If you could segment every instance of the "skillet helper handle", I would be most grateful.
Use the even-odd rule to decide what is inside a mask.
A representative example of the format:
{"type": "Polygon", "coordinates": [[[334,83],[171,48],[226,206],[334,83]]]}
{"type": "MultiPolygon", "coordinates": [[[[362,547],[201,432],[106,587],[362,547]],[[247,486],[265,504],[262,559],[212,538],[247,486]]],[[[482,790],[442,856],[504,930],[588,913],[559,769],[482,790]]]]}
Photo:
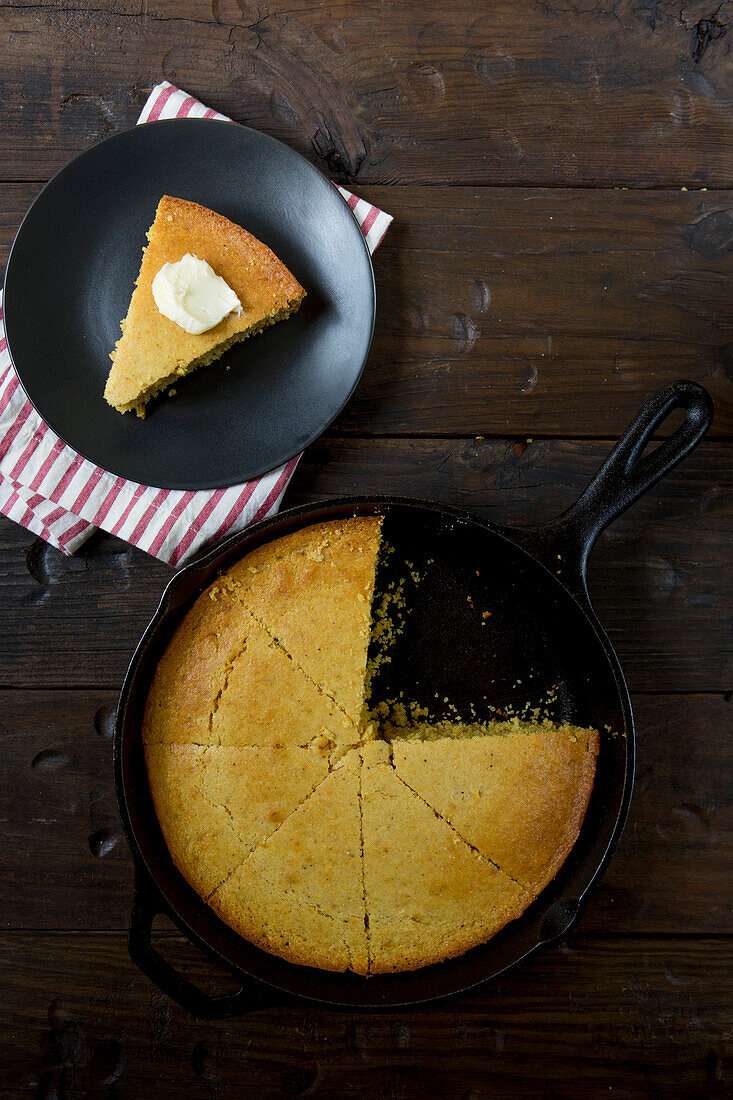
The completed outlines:
{"type": "Polygon", "coordinates": [[[575,504],[548,525],[522,531],[522,542],[565,580],[568,585],[586,595],[586,571],[588,555],[603,530],[671,470],[699,444],[713,421],[712,399],[704,388],[692,381],[678,381],[654,394],[641,408],[575,504]],[[675,432],[647,454],[642,453],[657,430],[677,408],[685,411],[685,420],[675,432]]]}
{"type": "Polygon", "coordinates": [[[227,1018],[282,1003],[255,982],[245,984],[233,993],[210,995],[201,990],[176,970],[152,945],[151,937],[154,918],[159,913],[168,915],[168,909],[146,873],[138,870],[136,874],[128,944],[131,958],[140,970],[163,992],[185,1010],[200,1019],[210,1020],[227,1018]]]}

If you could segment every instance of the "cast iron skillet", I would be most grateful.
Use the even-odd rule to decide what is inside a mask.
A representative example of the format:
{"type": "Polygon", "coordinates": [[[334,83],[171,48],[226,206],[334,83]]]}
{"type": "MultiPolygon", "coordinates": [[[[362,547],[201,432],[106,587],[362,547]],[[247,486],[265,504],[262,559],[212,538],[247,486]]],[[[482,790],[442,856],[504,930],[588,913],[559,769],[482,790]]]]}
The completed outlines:
{"type": "Polygon", "coordinates": [[[501,974],[544,947],[567,936],[579,922],[589,890],[606,866],[624,825],[632,792],[635,753],[634,726],[627,688],[616,655],[593,612],[585,583],[588,554],[602,530],[695,447],[712,423],[712,404],[706,392],[693,382],[676,382],[645,403],[577,502],[555,520],[541,527],[510,529],[484,523],[455,508],[412,500],[383,497],[353,497],[292,509],[237,536],[177,574],[165,590],[158,609],[133,656],[122,690],[115,727],[115,778],[121,816],[137,869],[129,945],[133,961],[170,997],[201,1018],[239,1014],[295,995],[342,1009],[383,1009],[429,1002],[465,990],[501,974]],[[598,728],[603,736],[594,790],[578,842],[559,874],[524,915],[487,943],[454,960],[414,972],[368,978],[292,965],[253,947],[220,921],[179,875],[168,854],[149,795],[140,734],[142,712],[153,670],[170,636],[195,597],[221,571],[257,545],[314,522],[372,513],[384,515],[384,538],[420,580],[406,593],[410,609],[401,645],[377,689],[387,697],[394,682],[410,697],[428,701],[435,712],[445,696],[464,709],[473,701],[488,716],[491,707],[552,698],[555,718],[598,728]],[[151,945],[151,923],[158,912],[167,914],[191,941],[243,980],[241,990],[210,997],[179,974],[151,945]],[[647,455],[642,452],[655,431],[675,408],[686,411],[684,423],[647,455]]]}

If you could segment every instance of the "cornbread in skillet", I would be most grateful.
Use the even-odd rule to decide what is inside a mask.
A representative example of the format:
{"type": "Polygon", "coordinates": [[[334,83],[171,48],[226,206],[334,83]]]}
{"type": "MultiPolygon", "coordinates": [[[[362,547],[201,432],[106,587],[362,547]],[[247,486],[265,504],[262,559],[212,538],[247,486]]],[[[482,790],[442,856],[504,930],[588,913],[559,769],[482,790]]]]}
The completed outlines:
{"type": "Polygon", "coordinates": [[[361,788],[366,909],[369,915],[370,972],[375,974],[417,968],[458,955],[483,942],[524,910],[528,902],[522,888],[492,863],[477,853],[406,786],[389,762],[388,745],[377,740],[361,749],[364,761],[361,788]]]}
{"type": "Polygon", "coordinates": [[[212,732],[222,744],[236,744],[239,738],[245,737],[248,742],[262,744],[274,742],[305,746],[320,736],[329,738],[335,743],[353,743],[357,737],[356,730],[328,695],[307,678],[277,642],[243,609],[250,625],[244,649],[228,670],[226,686],[218,700],[212,723],[212,732]]]}
{"type": "Polygon", "coordinates": [[[246,230],[213,211],[196,203],[165,195],[159,202],[126,318],[122,323],[122,335],[111,355],[113,362],[104,393],[107,402],[121,412],[134,410],[143,416],[145,403],[177,379],[219,358],[231,345],[296,312],[306,292],[275,254],[246,230]],[[207,262],[238,296],[242,309],[229,314],[214,327],[200,334],[190,334],[159,312],[152,295],[153,278],[165,263],[175,263],[188,253],[207,262]]]}
{"type": "Polygon", "coordinates": [[[272,834],[329,772],[328,757],[321,748],[201,746],[157,743],[147,745],[145,751],[152,798],[165,840],[173,860],[197,892],[206,899],[256,846],[272,834]]]}
{"type": "Polygon", "coordinates": [[[337,762],[334,768],[310,796],[212,895],[209,903],[229,925],[258,946],[292,962],[333,970],[351,970],[366,975],[368,960],[362,880],[361,833],[358,792],[359,778],[359,750],[352,750],[337,762]]]}
{"type": "Polygon", "coordinates": [[[328,696],[303,675],[282,647],[230,593],[217,589],[201,595],[174,636],[157,669],[147,703],[144,721],[144,739],[148,742],[242,745],[306,745],[322,733],[337,743],[355,741],[354,727],[328,696]]]}
{"type": "Polygon", "coordinates": [[[537,895],[561,868],[578,835],[594,782],[599,742],[597,731],[566,727],[556,728],[548,723],[544,729],[516,721],[495,724],[496,733],[466,738],[444,738],[423,741],[403,740],[392,742],[395,773],[482,854],[537,895]]]}
{"type": "Polygon", "coordinates": [[[553,723],[432,721],[423,709],[364,699],[381,519],[358,517],[313,525],[260,546],[229,568],[200,596],[175,632],[153,678],[143,722],[143,739],[153,800],[171,856],[184,877],[224,921],[252,943],[291,962],[366,975],[413,969],[451,958],[487,940],[526,909],[558,871],[578,837],[594,781],[599,741],[597,732],[553,723]]]}
{"type": "Polygon", "coordinates": [[[228,571],[225,583],[272,635],[278,639],[304,673],[330,695],[351,721],[357,724],[362,720],[366,666],[377,553],[379,548],[381,521],[378,517],[362,517],[343,522],[328,522],[314,525],[280,539],[275,550],[264,545],[228,571]]]}
{"type": "Polygon", "coordinates": [[[211,730],[214,704],[224,686],[227,669],[242,649],[246,639],[249,621],[234,600],[211,600],[204,594],[194,605],[178,628],[157,667],[148,696],[143,722],[143,742],[188,743],[207,745],[219,742],[211,730]]]}

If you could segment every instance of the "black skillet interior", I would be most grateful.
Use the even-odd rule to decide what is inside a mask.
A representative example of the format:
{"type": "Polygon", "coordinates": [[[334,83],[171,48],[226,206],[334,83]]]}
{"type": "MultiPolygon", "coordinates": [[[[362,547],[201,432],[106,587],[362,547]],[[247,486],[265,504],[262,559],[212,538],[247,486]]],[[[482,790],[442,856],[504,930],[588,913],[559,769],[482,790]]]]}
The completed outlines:
{"type": "Polygon", "coordinates": [[[260,1006],[269,999],[262,987],[245,979],[254,977],[275,990],[347,1008],[385,1008],[436,1000],[498,975],[542,946],[565,935],[579,919],[584,896],[604,866],[623,827],[633,782],[634,733],[627,691],[615,654],[593,615],[584,587],[584,559],[600,529],[693,447],[710,423],[709,401],[699,387],[688,387],[673,398],[665,391],[645,408],[645,424],[635,421],[577,504],[546,529],[509,532],[480,523],[454,509],[393,499],[355,498],[290,511],[229,543],[174,579],[135,655],[122,691],[116,729],[116,777],[122,817],[139,869],[130,945],[134,960],[174,998],[199,1015],[225,1015],[260,1006]],[[490,717],[498,710],[548,705],[553,718],[598,727],[603,740],[594,790],[578,843],[560,873],[528,911],[492,940],[457,959],[414,972],[367,979],[295,966],[262,952],[236,935],[198,898],[172,865],[150,800],[139,734],[147,687],[157,660],[187,607],[216,574],[253,547],[305,524],[356,514],[383,514],[384,542],[392,549],[379,579],[381,588],[395,576],[404,577],[407,612],[404,634],[374,684],[375,696],[390,697],[401,691],[440,718],[449,700],[463,717],[490,717]],[[192,940],[246,980],[241,992],[218,999],[203,996],[166,965],[150,944],[150,924],[155,910],[167,911],[192,940]],[[640,463],[642,434],[647,436],[683,398],[697,404],[675,435],[640,463]],[[545,564],[517,544],[522,539],[545,564]]]}

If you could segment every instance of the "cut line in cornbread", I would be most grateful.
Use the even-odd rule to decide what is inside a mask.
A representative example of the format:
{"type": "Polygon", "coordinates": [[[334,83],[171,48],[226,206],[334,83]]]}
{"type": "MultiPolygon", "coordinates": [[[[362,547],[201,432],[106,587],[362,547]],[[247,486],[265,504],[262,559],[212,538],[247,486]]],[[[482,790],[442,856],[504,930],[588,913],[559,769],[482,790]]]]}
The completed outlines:
{"type": "Polygon", "coordinates": [[[211,897],[210,904],[230,926],[258,946],[290,961],[329,970],[367,973],[368,958],[361,873],[361,830],[358,798],[359,752],[355,748],[342,759],[310,796],[250,857],[243,862],[211,897]]]}
{"type": "Polygon", "coordinates": [[[319,747],[303,748],[266,747],[262,748],[207,747],[159,743],[146,746],[145,752],[152,799],[170,854],[189,882],[205,899],[264,839],[273,834],[329,773],[329,759],[319,747]]]}
{"type": "Polygon", "coordinates": [[[405,701],[364,700],[369,646],[384,619],[373,598],[381,535],[381,517],[355,517],[313,524],[260,545],[224,571],[195,602],[168,645],[150,688],[142,730],[154,803],[172,859],[186,880],[226,923],[255,945],[292,963],[363,975],[392,973],[439,963],[484,943],[523,913],[555,876],[577,841],[593,788],[599,744],[598,732],[547,720],[468,721],[432,718],[425,707],[405,701]]]}

